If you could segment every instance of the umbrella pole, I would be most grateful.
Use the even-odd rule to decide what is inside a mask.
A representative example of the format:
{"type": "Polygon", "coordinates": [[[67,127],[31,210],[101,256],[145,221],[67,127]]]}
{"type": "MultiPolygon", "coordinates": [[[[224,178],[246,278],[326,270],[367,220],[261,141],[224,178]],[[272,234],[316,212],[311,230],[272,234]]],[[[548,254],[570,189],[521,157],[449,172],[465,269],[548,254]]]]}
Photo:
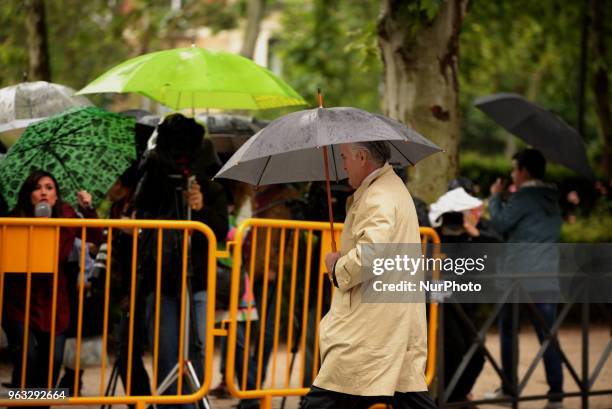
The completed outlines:
{"type": "Polygon", "coordinates": [[[328,163],[328,157],[327,153],[328,151],[328,147],[324,145],[323,150],[326,182],[327,202],[328,206],[329,218],[331,233],[331,239],[332,251],[336,253],[337,249],[334,231],[333,214],[332,203],[330,181],[328,163]]]}
{"type": "MultiPolygon", "coordinates": [[[[328,146],[323,146],[323,152],[325,172],[326,184],[327,199],[329,218],[331,233],[331,243],[333,252],[337,252],[337,247],[335,239],[333,219],[333,214],[331,192],[329,172],[328,150],[328,146]]],[[[320,88],[317,88],[317,96],[319,108],[323,108],[323,97],[320,88]]]]}

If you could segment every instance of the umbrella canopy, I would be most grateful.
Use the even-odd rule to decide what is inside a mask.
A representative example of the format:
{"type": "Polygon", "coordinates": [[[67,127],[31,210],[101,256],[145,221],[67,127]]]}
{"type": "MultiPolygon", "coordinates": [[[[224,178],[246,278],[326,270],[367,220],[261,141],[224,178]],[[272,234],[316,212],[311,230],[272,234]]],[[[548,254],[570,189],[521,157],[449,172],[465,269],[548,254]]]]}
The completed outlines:
{"type": "Polygon", "coordinates": [[[593,173],[588,162],[584,143],[577,131],[552,112],[533,103],[528,101],[520,95],[509,93],[500,93],[476,99],[475,105],[508,131],[522,139],[534,148],[539,150],[550,160],[565,166],[589,178],[593,178],[593,173]]]}
{"type": "Polygon", "coordinates": [[[11,146],[25,127],[32,123],[60,113],[71,108],[89,106],[93,105],[85,96],[74,96],[75,90],[63,85],[41,81],[34,82],[26,82],[0,89],[0,134],[0,138],[6,146],[11,146]]]}
{"type": "Polygon", "coordinates": [[[153,114],[149,111],[142,109],[128,109],[126,110],[120,111],[119,113],[123,115],[135,118],[137,122],[142,118],[153,114]]]}
{"type": "Polygon", "coordinates": [[[212,142],[216,152],[227,159],[234,153],[252,136],[267,125],[270,121],[261,120],[251,117],[237,115],[217,114],[211,114],[209,115],[195,115],[197,119],[206,124],[207,130],[207,135],[212,142]]]}
{"type": "MultiPolygon", "coordinates": [[[[210,139],[216,152],[220,154],[227,154],[227,157],[232,154],[253,135],[267,125],[269,121],[262,120],[252,117],[238,115],[218,114],[199,114],[194,117],[197,121],[206,126],[206,137],[210,139]]],[[[137,118],[137,125],[156,127],[161,121],[163,117],[159,115],[144,115],[137,118]]],[[[123,112],[124,116],[127,113],[123,112]]]]}
{"type": "Polygon", "coordinates": [[[441,150],[440,148],[415,131],[400,123],[384,116],[349,107],[320,108],[295,112],[279,118],[272,122],[242,145],[215,177],[234,179],[256,185],[325,180],[325,159],[320,148],[329,145],[328,171],[331,179],[341,180],[347,177],[341,164],[339,144],[372,141],[385,141],[389,144],[391,153],[390,164],[398,166],[413,165],[420,160],[441,150]]]}
{"type": "Polygon", "coordinates": [[[137,92],[174,109],[196,108],[243,109],[266,109],[287,106],[307,105],[302,97],[286,83],[268,70],[258,65],[251,60],[235,54],[219,51],[211,51],[196,47],[174,49],[146,54],[124,62],[106,72],[77,93],[82,94],[109,92],[137,92]]]}
{"type": "Polygon", "coordinates": [[[18,191],[25,180],[34,169],[41,169],[52,173],[57,180],[63,199],[72,204],[76,203],[76,192],[83,189],[89,191],[95,203],[103,198],[108,190],[122,173],[129,167],[136,157],[134,138],[134,119],[105,111],[95,107],[74,109],[29,126],[18,141],[9,151],[0,163],[0,190],[10,209],[16,204],[18,191]]]}

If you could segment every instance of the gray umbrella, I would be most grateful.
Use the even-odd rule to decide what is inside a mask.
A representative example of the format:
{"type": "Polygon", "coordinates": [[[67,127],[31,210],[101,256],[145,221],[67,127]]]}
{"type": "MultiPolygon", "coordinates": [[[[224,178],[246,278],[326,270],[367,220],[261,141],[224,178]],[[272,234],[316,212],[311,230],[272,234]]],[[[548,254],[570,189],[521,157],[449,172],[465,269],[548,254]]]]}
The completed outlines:
{"type": "Polygon", "coordinates": [[[36,119],[44,119],[50,116],[58,114],[68,109],[78,107],[94,105],[85,97],[81,96],[74,96],[75,90],[69,87],[63,85],[41,81],[26,82],[0,89],[0,131],[11,129],[10,124],[14,122],[31,120],[36,119]]]}
{"type": "Polygon", "coordinates": [[[534,148],[539,150],[550,160],[565,166],[589,178],[593,178],[593,173],[588,162],[584,142],[576,130],[570,126],[554,113],[548,110],[528,101],[520,95],[509,93],[500,93],[476,99],[475,105],[508,131],[522,139],[534,148]]]}
{"type": "MultiPolygon", "coordinates": [[[[418,133],[402,124],[381,115],[350,107],[322,108],[322,99],[319,94],[319,108],[291,113],[273,121],[248,140],[228,161],[215,177],[234,179],[256,185],[295,182],[326,180],[326,184],[330,229],[334,232],[331,199],[330,177],[338,180],[346,178],[341,162],[339,144],[373,141],[387,141],[391,151],[391,163],[395,165],[411,165],[441,149],[418,133]]],[[[336,251],[335,240],[332,235],[332,250],[336,251]]]]}
{"type": "Polygon", "coordinates": [[[337,108],[320,108],[295,112],[279,118],[268,125],[248,140],[228,161],[215,177],[234,179],[257,185],[281,183],[326,180],[323,147],[330,146],[328,169],[330,178],[337,180],[345,179],[346,175],[341,165],[339,144],[372,141],[385,141],[389,144],[391,152],[390,164],[404,166],[411,165],[441,149],[418,133],[402,124],[386,117],[355,108],[345,107],[337,108]]]}
{"type": "Polygon", "coordinates": [[[75,90],[63,85],[41,81],[26,82],[0,89],[0,139],[7,147],[11,147],[29,124],[43,120],[49,117],[63,112],[71,108],[89,106],[94,105],[84,96],[74,96],[75,90]]]}

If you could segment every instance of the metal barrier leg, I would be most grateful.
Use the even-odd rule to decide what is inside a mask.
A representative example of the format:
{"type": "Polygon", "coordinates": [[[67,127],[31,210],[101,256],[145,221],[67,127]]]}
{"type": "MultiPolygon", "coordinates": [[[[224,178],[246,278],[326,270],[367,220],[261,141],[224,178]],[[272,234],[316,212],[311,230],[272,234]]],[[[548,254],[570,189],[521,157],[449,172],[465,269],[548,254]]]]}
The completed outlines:
{"type": "Polygon", "coordinates": [[[589,377],[589,333],[590,307],[589,303],[583,303],[582,306],[582,374],[582,382],[583,384],[581,397],[583,409],[588,409],[589,405],[589,393],[591,387],[589,377]]]}
{"type": "Polygon", "coordinates": [[[511,374],[511,383],[513,388],[512,393],[512,409],[518,409],[518,378],[519,346],[518,332],[520,323],[519,310],[519,305],[515,299],[511,306],[512,310],[512,328],[511,332],[512,336],[512,351],[511,374]]]}
{"type": "MultiPolygon", "coordinates": [[[[437,401],[439,409],[444,409],[446,406],[445,389],[446,391],[445,372],[445,363],[444,354],[442,353],[437,357],[438,367],[438,372],[437,376],[438,380],[438,403],[437,401]]],[[[443,302],[438,305],[438,351],[444,351],[444,344],[443,346],[445,336],[444,331],[444,314],[446,306],[443,302]]]]}
{"type": "Polygon", "coordinates": [[[266,396],[262,398],[260,402],[261,402],[260,409],[272,409],[272,396],[270,395],[266,395],[266,396]]]}

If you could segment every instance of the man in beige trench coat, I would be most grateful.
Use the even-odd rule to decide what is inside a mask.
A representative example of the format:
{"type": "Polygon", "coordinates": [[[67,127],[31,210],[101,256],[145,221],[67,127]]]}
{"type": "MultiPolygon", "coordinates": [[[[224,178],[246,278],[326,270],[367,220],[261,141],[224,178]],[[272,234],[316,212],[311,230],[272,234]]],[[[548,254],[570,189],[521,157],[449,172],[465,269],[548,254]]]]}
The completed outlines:
{"type": "Polygon", "coordinates": [[[385,142],[366,142],[342,145],[341,152],[343,166],[349,177],[349,184],[356,190],[347,203],[347,214],[341,238],[341,252],[326,254],[326,265],[336,289],[330,310],[320,323],[321,369],[302,405],[302,409],[319,409],[366,408],[377,402],[385,401],[393,404],[394,409],[436,408],[428,393],[424,374],[427,356],[425,303],[361,303],[362,286],[368,285],[363,279],[361,269],[361,250],[359,244],[372,243],[420,243],[419,228],[414,204],[406,187],[387,162],[390,156],[389,147],[385,142]]]}

